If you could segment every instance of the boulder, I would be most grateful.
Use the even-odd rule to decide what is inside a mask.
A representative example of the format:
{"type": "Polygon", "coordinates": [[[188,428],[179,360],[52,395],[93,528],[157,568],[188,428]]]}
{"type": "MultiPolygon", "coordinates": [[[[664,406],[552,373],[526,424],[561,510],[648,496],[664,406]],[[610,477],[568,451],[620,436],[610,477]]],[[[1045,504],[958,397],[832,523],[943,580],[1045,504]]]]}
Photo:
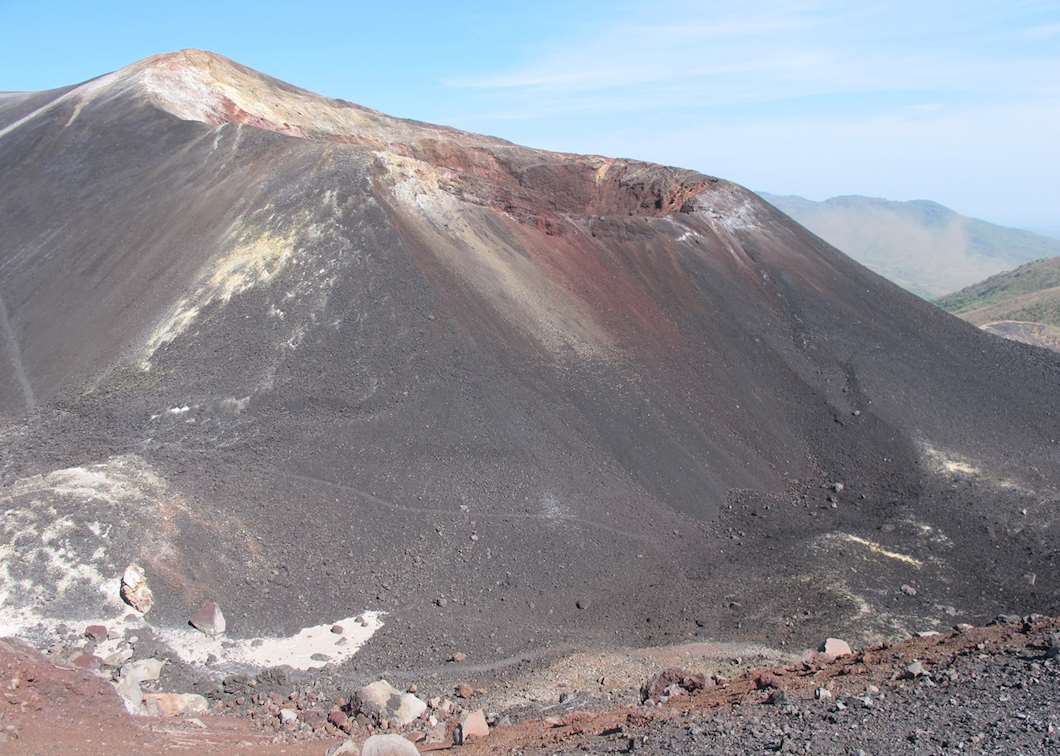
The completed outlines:
{"type": "Polygon", "coordinates": [[[468,742],[472,739],[488,737],[490,730],[483,710],[479,709],[468,713],[463,716],[457,729],[455,735],[456,743],[463,744],[468,742]]]}
{"type": "Polygon", "coordinates": [[[427,708],[426,703],[411,693],[404,693],[390,685],[386,680],[380,680],[358,690],[353,697],[357,710],[377,719],[385,719],[398,726],[403,726],[417,719],[427,708]]]}
{"type": "Polygon", "coordinates": [[[840,639],[834,638],[827,638],[818,646],[818,651],[825,656],[833,660],[843,656],[852,654],[852,650],[848,643],[840,639]]]}
{"type": "Polygon", "coordinates": [[[672,697],[675,692],[682,691],[686,694],[694,693],[706,687],[706,680],[703,675],[691,673],[675,668],[670,668],[662,671],[650,679],[641,689],[641,698],[642,702],[659,700],[665,696],[667,698],[672,697]]]}
{"type": "Polygon", "coordinates": [[[402,736],[395,734],[371,735],[364,743],[360,752],[361,756],[419,756],[419,751],[414,744],[402,736]]]}
{"type": "Polygon", "coordinates": [[[120,594],[123,601],[142,614],[149,612],[153,605],[153,594],[148,585],[145,571],[138,564],[131,564],[126,567],[121,579],[120,594]]]}
{"type": "Polygon", "coordinates": [[[190,716],[207,713],[209,706],[208,701],[204,696],[196,694],[166,693],[148,693],[143,695],[143,710],[146,715],[161,717],[190,716]]]}
{"type": "Polygon", "coordinates": [[[189,621],[192,626],[211,637],[222,635],[226,629],[226,621],[218,605],[214,602],[210,601],[201,606],[192,616],[189,621]]]}

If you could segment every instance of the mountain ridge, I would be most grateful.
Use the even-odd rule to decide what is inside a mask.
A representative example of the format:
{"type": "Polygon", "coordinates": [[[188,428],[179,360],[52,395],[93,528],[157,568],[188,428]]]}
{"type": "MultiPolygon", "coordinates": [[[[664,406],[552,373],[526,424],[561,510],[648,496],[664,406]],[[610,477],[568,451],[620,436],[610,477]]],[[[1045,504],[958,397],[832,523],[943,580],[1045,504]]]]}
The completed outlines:
{"type": "Polygon", "coordinates": [[[1020,264],[1044,257],[1060,254],[1060,241],[1029,231],[1001,226],[963,215],[932,200],[897,201],[859,195],[841,195],[818,202],[793,195],[776,195],[760,192],[763,197],[832,244],[891,280],[927,298],[939,297],[1020,264]]]}

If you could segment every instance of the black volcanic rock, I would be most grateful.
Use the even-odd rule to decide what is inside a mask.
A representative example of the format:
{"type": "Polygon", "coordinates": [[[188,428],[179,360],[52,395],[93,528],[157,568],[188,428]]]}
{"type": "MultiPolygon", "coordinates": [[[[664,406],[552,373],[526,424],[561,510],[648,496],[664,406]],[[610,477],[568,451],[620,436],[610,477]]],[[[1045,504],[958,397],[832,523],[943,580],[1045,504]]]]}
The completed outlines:
{"type": "Polygon", "coordinates": [[[384,611],[383,626],[356,657],[361,667],[435,663],[444,649],[460,647],[482,660],[573,644],[672,643],[695,635],[804,644],[829,633],[853,638],[1014,611],[1057,611],[1057,585],[1028,586],[1023,573],[1056,574],[1060,359],[996,339],[881,280],[739,186],[693,172],[624,160],[550,153],[437,126],[406,121],[290,87],[213,54],[190,51],[151,58],[75,88],[0,96],[0,293],[6,315],[0,369],[0,511],[12,511],[0,530],[0,571],[25,589],[0,596],[5,625],[26,628],[38,616],[101,617],[100,584],[134,561],[144,566],[156,598],[151,620],[178,628],[206,595],[217,598],[238,636],[287,635],[309,625],[329,625],[367,610],[384,611]],[[825,485],[845,481],[843,506],[829,508],[825,485]],[[919,586],[915,598],[894,590],[907,581],[919,586]]]}

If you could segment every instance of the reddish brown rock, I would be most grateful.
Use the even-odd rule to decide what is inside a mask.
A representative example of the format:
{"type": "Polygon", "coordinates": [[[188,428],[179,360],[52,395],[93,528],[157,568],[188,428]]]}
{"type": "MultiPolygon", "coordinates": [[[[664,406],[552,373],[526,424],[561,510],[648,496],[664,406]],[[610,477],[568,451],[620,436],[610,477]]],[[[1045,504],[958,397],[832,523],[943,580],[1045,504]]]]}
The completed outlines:
{"type": "Polygon", "coordinates": [[[675,689],[687,694],[693,693],[703,689],[706,684],[705,675],[689,673],[673,667],[662,671],[650,679],[641,689],[641,701],[658,700],[664,696],[671,697],[675,689]]]}
{"type": "Polygon", "coordinates": [[[88,670],[98,670],[101,668],[103,661],[100,657],[92,654],[80,653],[70,659],[72,665],[78,668],[88,670]]]}
{"type": "Polygon", "coordinates": [[[89,639],[99,642],[105,640],[108,635],[107,627],[97,624],[87,626],[84,632],[84,636],[89,639]]]}
{"type": "Polygon", "coordinates": [[[226,627],[226,621],[218,605],[214,602],[210,601],[201,606],[192,616],[189,621],[191,625],[205,634],[212,637],[224,634],[226,627]]]}
{"type": "Polygon", "coordinates": [[[149,612],[153,605],[153,594],[148,584],[146,574],[142,567],[136,564],[130,564],[126,568],[122,576],[120,588],[120,597],[128,604],[142,614],[149,612]]]}
{"type": "Polygon", "coordinates": [[[463,744],[468,742],[473,739],[483,738],[489,736],[490,730],[483,710],[479,709],[468,713],[463,716],[457,729],[455,735],[455,739],[458,744],[463,744]]]}
{"type": "Polygon", "coordinates": [[[818,651],[827,658],[833,660],[843,656],[852,655],[852,650],[848,643],[840,639],[834,638],[828,638],[819,645],[818,651]]]}

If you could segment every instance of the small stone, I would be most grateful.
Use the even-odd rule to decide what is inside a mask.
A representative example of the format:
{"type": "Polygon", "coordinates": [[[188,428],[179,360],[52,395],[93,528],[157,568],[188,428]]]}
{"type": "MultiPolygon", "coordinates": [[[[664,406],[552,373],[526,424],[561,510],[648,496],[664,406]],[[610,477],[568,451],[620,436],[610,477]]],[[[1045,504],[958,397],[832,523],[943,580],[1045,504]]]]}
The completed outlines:
{"type": "Polygon", "coordinates": [[[296,710],[288,708],[280,709],[279,718],[282,724],[286,726],[292,724],[298,720],[298,714],[296,710]]]}
{"type": "Polygon", "coordinates": [[[108,635],[107,627],[97,624],[87,626],[84,632],[84,637],[97,642],[101,642],[107,639],[108,635]]]}
{"type": "Polygon", "coordinates": [[[214,602],[210,601],[201,606],[192,616],[189,621],[191,625],[208,636],[215,637],[224,634],[226,629],[226,621],[218,605],[214,602]]]}
{"type": "Polygon", "coordinates": [[[464,682],[455,686],[454,691],[456,696],[466,699],[470,699],[474,695],[474,691],[472,687],[464,682]]]}
{"type": "Polygon", "coordinates": [[[831,485],[831,490],[837,494],[842,493],[845,487],[842,482],[833,482],[831,485]]]}
{"type": "Polygon", "coordinates": [[[458,663],[463,663],[466,659],[466,653],[458,652],[451,655],[448,660],[449,662],[458,663]]]}
{"type": "Polygon", "coordinates": [[[196,694],[164,693],[146,693],[143,697],[143,706],[145,713],[149,716],[170,717],[203,714],[207,713],[209,706],[207,699],[203,696],[196,694]]]}
{"type": "Polygon", "coordinates": [[[818,687],[815,691],[815,699],[823,701],[830,701],[833,697],[831,691],[824,687],[818,687]]]}
{"type": "Polygon", "coordinates": [[[917,590],[912,586],[908,584],[904,584],[900,586],[900,591],[904,594],[908,596],[917,596],[917,590]]]}
{"type": "Polygon", "coordinates": [[[443,608],[447,606],[447,601],[444,597],[440,597],[435,600],[435,603],[438,607],[443,608]]]}
{"type": "Polygon", "coordinates": [[[767,703],[774,705],[782,705],[787,703],[787,694],[782,690],[778,689],[772,691],[767,699],[767,703]]]}
{"type": "Polygon", "coordinates": [[[478,709],[464,715],[456,732],[456,743],[463,744],[468,742],[472,739],[488,737],[490,730],[483,709],[478,709]]]}
{"type": "Polygon", "coordinates": [[[825,656],[833,660],[843,656],[852,654],[852,650],[848,643],[840,639],[834,638],[827,638],[818,646],[818,651],[825,656]]]}
{"type": "Polygon", "coordinates": [[[153,605],[153,594],[148,585],[145,571],[138,564],[129,564],[122,575],[119,594],[122,600],[142,614],[149,612],[153,605]]]}
{"type": "Polygon", "coordinates": [[[1060,633],[1053,633],[1049,635],[1046,656],[1049,659],[1054,659],[1060,657],[1060,633]]]}
{"type": "Polygon", "coordinates": [[[579,610],[583,610],[588,609],[589,603],[586,599],[580,599],[576,601],[576,606],[579,610]]]}
{"type": "Polygon", "coordinates": [[[132,648],[125,648],[107,656],[103,660],[103,666],[114,668],[119,668],[129,660],[133,656],[134,652],[132,648]]]}
{"type": "Polygon", "coordinates": [[[333,624],[330,631],[334,634],[339,635],[343,634],[344,630],[343,626],[338,624],[333,624]]]}
{"type": "Polygon", "coordinates": [[[919,660],[914,661],[905,668],[904,675],[905,679],[913,679],[925,676],[928,674],[926,669],[919,660]]]}
{"type": "Polygon", "coordinates": [[[969,632],[974,629],[974,626],[968,623],[959,623],[954,625],[954,629],[957,633],[961,634],[965,634],[969,632]]]}

